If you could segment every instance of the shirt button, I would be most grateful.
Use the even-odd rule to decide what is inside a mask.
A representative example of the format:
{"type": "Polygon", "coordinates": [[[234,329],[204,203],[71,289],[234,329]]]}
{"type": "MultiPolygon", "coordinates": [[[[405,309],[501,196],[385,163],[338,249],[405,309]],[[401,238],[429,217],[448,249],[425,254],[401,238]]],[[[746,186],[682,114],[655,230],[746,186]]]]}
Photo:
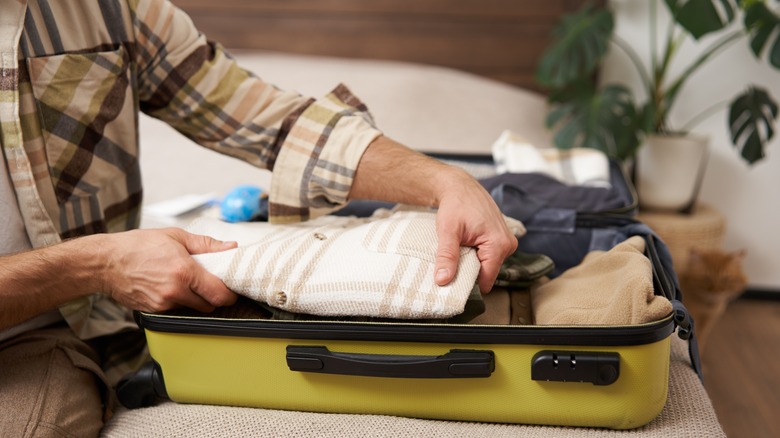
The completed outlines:
{"type": "Polygon", "coordinates": [[[321,233],[314,233],[314,237],[319,240],[323,241],[327,239],[327,236],[321,233]]]}
{"type": "Polygon", "coordinates": [[[287,296],[285,292],[283,291],[277,291],[275,295],[275,300],[277,305],[284,305],[287,301],[287,296]]]}

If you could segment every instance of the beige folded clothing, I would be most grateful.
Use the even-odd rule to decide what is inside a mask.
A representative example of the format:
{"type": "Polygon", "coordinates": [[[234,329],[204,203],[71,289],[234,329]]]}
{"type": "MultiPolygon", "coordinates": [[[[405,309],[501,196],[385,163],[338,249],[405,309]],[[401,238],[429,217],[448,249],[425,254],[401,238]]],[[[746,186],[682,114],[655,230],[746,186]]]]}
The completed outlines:
{"type": "Polygon", "coordinates": [[[634,236],[609,251],[595,251],[587,255],[581,264],[564,272],[561,276],[532,288],[533,313],[536,325],[631,325],[657,321],[667,316],[672,310],[671,303],[665,298],[654,294],[651,263],[644,254],[645,242],[641,236],[634,236]]]}
{"type": "Polygon", "coordinates": [[[457,275],[449,285],[439,286],[434,283],[434,267],[438,240],[435,229],[435,213],[428,211],[404,211],[392,213],[384,209],[370,218],[324,216],[307,222],[285,225],[258,223],[229,224],[215,219],[199,219],[189,226],[189,231],[223,240],[236,240],[240,247],[230,251],[192,256],[208,270],[221,278],[230,289],[237,293],[289,312],[325,316],[366,316],[407,319],[448,318],[461,313],[478,275],[480,264],[474,249],[462,247],[457,275]]]}

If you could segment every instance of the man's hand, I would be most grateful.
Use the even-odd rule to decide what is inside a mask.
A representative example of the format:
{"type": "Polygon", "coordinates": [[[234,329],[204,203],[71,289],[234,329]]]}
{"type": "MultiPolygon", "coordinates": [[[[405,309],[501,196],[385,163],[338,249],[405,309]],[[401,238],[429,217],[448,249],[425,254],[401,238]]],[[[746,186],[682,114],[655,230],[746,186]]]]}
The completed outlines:
{"type": "Polygon", "coordinates": [[[220,242],[208,237],[190,234],[180,229],[171,228],[158,230],[140,230],[109,234],[96,234],[17,254],[0,257],[0,330],[17,324],[72,300],[98,292],[109,294],[117,301],[132,309],[146,311],[162,311],[181,305],[207,312],[218,306],[233,304],[237,298],[219,279],[206,271],[189,255],[227,250],[236,247],[236,242],[220,242]]]}
{"type": "Polygon", "coordinates": [[[439,242],[436,259],[435,280],[440,286],[445,285],[452,281],[457,271],[460,246],[475,247],[481,264],[478,280],[479,289],[485,294],[491,290],[503,261],[516,250],[517,240],[507,227],[503,217],[495,202],[478,182],[463,172],[453,169],[452,180],[443,185],[446,189],[439,202],[437,217],[437,231],[439,242]]]}
{"type": "Polygon", "coordinates": [[[223,251],[237,247],[235,242],[221,242],[206,236],[192,234],[177,228],[150,230],[138,230],[108,235],[101,251],[106,261],[103,276],[103,291],[125,306],[136,310],[157,312],[180,306],[185,306],[203,312],[213,311],[215,307],[233,304],[238,297],[227,288],[221,280],[204,269],[189,255],[223,251]]]}
{"type": "Polygon", "coordinates": [[[456,276],[461,245],[475,247],[481,264],[478,282],[482,292],[490,291],[505,258],[515,251],[518,241],[509,230],[496,204],[480,184],[465,172],[411,150],[385,137],[378,137],[368,148],[360,161],[350,195],[350,199],[372,199],[434,207],[438,207],[437,220],[438,243],[435,280],[438,285],[447,285],[456,276]]]}

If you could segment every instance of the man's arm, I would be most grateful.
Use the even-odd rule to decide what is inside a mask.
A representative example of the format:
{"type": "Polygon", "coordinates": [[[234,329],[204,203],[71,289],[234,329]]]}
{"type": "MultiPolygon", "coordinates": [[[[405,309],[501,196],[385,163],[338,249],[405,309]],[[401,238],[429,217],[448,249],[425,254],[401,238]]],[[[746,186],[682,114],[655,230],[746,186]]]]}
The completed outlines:
{"type": "Polygon", "coordinates": [[[232,304],[238,298],[219,279],[206,271],[189,255],[227,250],[236,247],[235,242],[222,242],[206,237],[171,228],[156,230],[138,230],[121,233],[94,235],[71,240],[55,245],[0,258],[0,330],[13,326],[67,302],[97,292],[105,293],[131,309],[157,312],[184,305],[205,312],[213,311],[214,307],[232,304]]]}
{"type": "Polygon", "coordinates": [[[449,283],[457,272],[460,245],[476,247],[481,266],[478,282],[480,288],[484,293],[490,291],[504,259],[516,250],[517,240],[509,230],[497,205],[481,185],[464,171],[445,164],[409,149],[386,137],[380,136],[370,144],[360,160],[349,197],[353,199],[374,199],[437,207],[437,232],[439,239],[436,262],[436,281],[440,286],[449,283]]]}
{"type": "Polygon", "coordinates": [[[276,88],[243,70],[217,45],[208,44],[186,15],[168,2],[140,1],[134,12],[139,26],[136,30],[143,47],[138,52],[141,109],[167,122],[202,145],[273,171],[269,203],[269,221],[278,223],[305,220],[329,212],[345,203],[348,197],[387,200],[439,207],[437,227],[440,241],[437,268],[441,273],[437,280],[442,284],[449,282],[455,275],[459,245],[476,246],[482,264],[480,287],[489,290],[503,259],[516,245],[492,200],[479,184],[463,172],[437,163],[381,136],[364,104],[345,87],[339,86],[322,99],[312,100],[276,88]],[[352,181],[355,174],[362,175],[360,183],[352,181]],[[151,31],[156,38],[145,37],[151,31]],[[405,169],[418,169],[410,174],[405,169]],[[372,151],[365,152],[370,143],[372,151]]]}

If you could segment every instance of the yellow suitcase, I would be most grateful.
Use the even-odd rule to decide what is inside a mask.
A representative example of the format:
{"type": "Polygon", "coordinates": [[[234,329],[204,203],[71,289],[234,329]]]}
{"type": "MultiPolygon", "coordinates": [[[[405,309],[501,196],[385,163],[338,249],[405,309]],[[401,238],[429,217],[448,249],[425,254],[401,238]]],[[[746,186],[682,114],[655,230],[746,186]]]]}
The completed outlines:
{"type": "Polygon", "coordinates": [[[305,411],[396,415],[423,418],[491,422],[600,427],[623,429],[641,427],[659,414],[667,399],[670,337],[678,327],[680,337],[690,336],[690,321],[671,280],[666,275],[650,237],[647,252],[652,262],[657,295],[664,295],[674,303],[674,312],[661,320],[648,324],[629,326],[541,326],[312,321],[262,319],[249,310],[253,304],[242,299],[237,305],[205,316],[187,310],[163,314],[138,313],[137,318],[146,335],[154,363],[118,388],[121,402],[131,407],[149,403],[157,395],[182,403],[245,406],[305,411]]]}

